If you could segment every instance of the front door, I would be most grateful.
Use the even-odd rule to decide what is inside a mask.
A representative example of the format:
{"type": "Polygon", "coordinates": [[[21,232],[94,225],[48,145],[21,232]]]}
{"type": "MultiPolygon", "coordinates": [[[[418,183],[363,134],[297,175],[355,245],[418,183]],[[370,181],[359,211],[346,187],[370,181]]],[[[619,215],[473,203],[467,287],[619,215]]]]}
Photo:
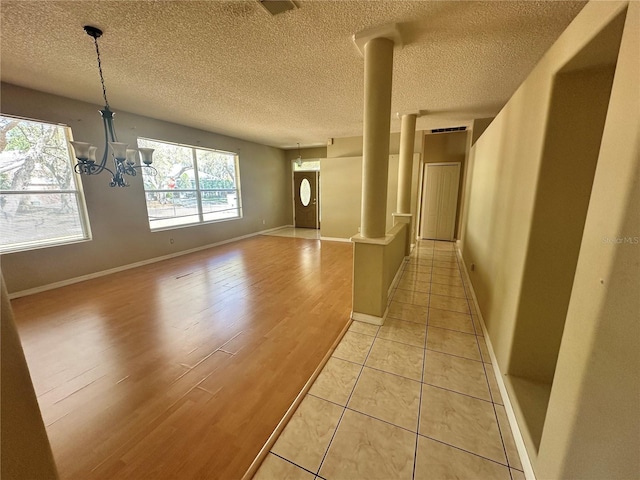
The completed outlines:
{"type": "Polygon", "coordinates": [[[294,172],[294,186],[295,208],[295,228],[309,228],[318,229],[318,203],[317,199],[318,185],[318,171],[302,171],[300,172],[294,172]]]}

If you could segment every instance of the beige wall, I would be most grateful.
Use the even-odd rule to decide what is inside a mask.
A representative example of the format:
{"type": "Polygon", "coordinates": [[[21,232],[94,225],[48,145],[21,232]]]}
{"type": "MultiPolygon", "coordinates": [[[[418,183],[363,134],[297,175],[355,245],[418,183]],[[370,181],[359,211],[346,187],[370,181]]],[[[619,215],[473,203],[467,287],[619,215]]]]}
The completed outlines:
{"type": "Polygon", "coordinates": [[[488,127],[491,123],[495,117],[488,117],[484,118],[474,119],[472,129],[472,135],[471,144],[475,144],[477,140],[488,127]]]}
{"type": "Polygon", "coordinates": [[[0,433],[1,437],[0,476],[4,479],[35,479],[50,480],[58,478],[55,464],[23,351],[14,321],[13,314],[3,278],[1,278],[1,310],[0,315],[1,331],[0,336],[1,398],[0,433]]]}
{"type": "MultiPolygon", "coordinates": [[[[321,159],[321,230],[322,237],[349,238],[358,233],[361,220],[362,164],[362,157],[341,157],[321,159]]],[[[393,226],[393,219],[392,215],[396,210],[399,155],[390,155],[389,160],[389,168],[387,192],[386,231],[390,230],[393,226]]],[[[417,175],[420,159],[419,154],[414,154],[414,171],[412,189],[412,205],[415,210],[417,190],[416,186],[418,181],[417,175]]]]}
{"type": "MultiPolygon", "coordinates": [[[[112,188],[108,186],[108,176],[82,177],[93,240],[77,244],[2,255],[2,265],[9,292],[15,292],[190,249],[292,223],[291,196],[291,167],[282,150],[162,121],[117,111],[115,123],[120,141],[135,144],[138,136],[173,142],[231,151],[239,153],[243,215],[242,219],[168,230],[151,233],[149,229],[141,176],[132,178],[128,188],[112,188]]],[[[72,128],[74,138],[102,146],[103,136],[98,106],[2,83],[2,113],[66,124],[72,128]]]]}
{"type": "MultiPolygon", "coordinates": [[[[327,157],[327,147],[313,147],[309,148],[300,148],[300,157],[303,159],[319,159],[327,157]]],[[[298,158],[298,149],[291,150],[285,150],[284,153],[285,157],[289,162],[298,158]]]]}
{"type": "MultiPolygon", "coordinates": [[[[327,146],[327,157],[331,158],[340,157],[357,157],[363,155],[363,136],[357,136],[355,137],[334,138],[333,145],[327,146]]],[[[395,155],[399,154],[400,146],[400,133],[390,133],[389,155],[395,155]]],[[[423,146],[423,142],[422,138],[424,133],[423,131],[416,131],[414,143],[414,152],[421,153],[423,146]]]]}
{"type": "MultiPolygon", "coordinates": [[[[529,354],[523,364],[532,361],[535,352],[545,334],[553,334],[553,329],[543,327],[549,319],[540,306],[557,300],[542,289],[537,303],[524,299],[528,265],[547,266],[547,281],[553,274],[552,255],[553,239],[564,242],[563,230],[554,227],[544,231],[546,221],[539,222],[542,204],[535,201],[548,189],[571,189],[585,168],[576,152],[559,148],[549,157],[550,121],[548,116],[558,72],[593,67],[611,62],[611,46],[615,44],[615,34],[592,40],[629,5],[600,149],[597,151],[597,165],[579,250],[559,345],[554,346],[558,363],[546,353],[544,370],[555,363],[548,405],[544,405],[542,435],[538,450],[529,443],[529,454],[538,478],[639,478],[640,410],[637,403],[640,396],[640,333],[639,329],[640,245],[627,244],[615,245],[602,240],[606,237],[638,237],[639,121],[640,4],[636,2],[589,2],[545,56],[472,148],[469,160],[469,179],[466,190],[461,248],[467,269],[475,263],[471,278],[502,374],[510,374],[510,361],[523,353],[513,351],[529,342],[529,354]],[[545,180],[544,159],[570,163],[569,171],[563,171],[564,182],[554,185],[553,175],[545,180]],[[539,322],[538,329],[520,332],[523,307],[531,317],[529,328],[539,322]],[[540,237],[546,237],[548,247],[541,248],[540,237]]],[[[585,105],[570,105],[574,92],[564,92],[564,106],[580,116],[580,107],[590,112],[603,100],[596,95],[585,105]]],[[[591,74],[586,91],[607,79],[606,68],[591,74]]],[[[588,118],[574,119],[574,127],[583,129],[588,118]]],[[[520,400],[525,410],[533,395],[520,400]]],[[[526,430],[526,420],[520,417],[517,424],[526,430]]],[[[521,376],[531,378],[531,372],[517,371],[521,376]]],[[[575,142],[566,130],[564,139],[575,142]]],[[[509,400],[519,403],[510,390],[509,400]]],[[[563,139],[555,139],[554,144],[561,147],[563,139]]],[[[552,200],[543,209],[553,209],[552,200]]]]}

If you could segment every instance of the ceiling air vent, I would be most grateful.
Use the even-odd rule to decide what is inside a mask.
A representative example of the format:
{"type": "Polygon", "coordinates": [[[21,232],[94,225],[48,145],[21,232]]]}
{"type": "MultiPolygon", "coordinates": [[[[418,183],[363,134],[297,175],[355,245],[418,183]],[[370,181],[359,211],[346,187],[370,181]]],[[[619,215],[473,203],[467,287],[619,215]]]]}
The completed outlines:
{"type": "Polygon", "coordinates": [[[272,16],[291,10],[298,8],[294,2],[290,0],[257,0],[272,16]]]}
{"type": "Polygon", "coordinates": [[[446,133],[460,131],[464,131],[468,128],[465,126],[462,126],[458,127],[453,127],[436,129],[432,129],[430,133],[446,133]]]}

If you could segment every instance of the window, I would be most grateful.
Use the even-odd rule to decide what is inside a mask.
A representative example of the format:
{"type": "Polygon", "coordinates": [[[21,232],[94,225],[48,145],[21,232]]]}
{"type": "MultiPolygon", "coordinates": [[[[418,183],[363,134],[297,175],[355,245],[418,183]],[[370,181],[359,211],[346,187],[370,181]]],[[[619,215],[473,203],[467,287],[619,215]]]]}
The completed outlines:
{"type": "Polygon", "coordinates": [[[69,127],[1,115],[0,123],[0,252],[5,253],[74,242],[91,239],[84,200],[78,177],[73,170],[73,156],[68,143],[69,137],[69,127]]]}
{"type": "Polygon", "coordinates": [[[138,147],[155,148],[153,165],[158,172],[156,176],[143,170],[145,191],[149,222],[151,230],[168,228],[185,225],[234,219],[242,216],[238,162],[238,156],[234,153],[206,149],[145,139],[138,139],[138,147]]]}

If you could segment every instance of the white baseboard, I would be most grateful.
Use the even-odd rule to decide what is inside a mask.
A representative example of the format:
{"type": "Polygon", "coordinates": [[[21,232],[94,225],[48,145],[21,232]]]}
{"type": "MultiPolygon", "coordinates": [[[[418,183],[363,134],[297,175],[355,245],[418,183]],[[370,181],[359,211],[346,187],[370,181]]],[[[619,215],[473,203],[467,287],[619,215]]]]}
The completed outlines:
{"type": "Polygon", "coordinates": [[[476,313],[482,328],[484,337],[491,360],[498,387],[503,400],[505,409],[516,445],[525,476],[526,480],[536,480],[535,474],[528,454],[522,434],[518,425],[515,413],[510,401],[508,394],[492,345],[477,299],[475,292],[471,283],[469,273],[463,260],[460,248],[460,241],[456,241],[456,251],[465,277],[469,286],[476,313]]]}
{"type": "Polygon", "coordinates": [[[287,227],[286,225],[264,230],[245,235],[198,247],[144,260],[137,262],[72,278],[33,288],[11,293],[9,295],[9,299],[13,299],[39,293],[61,287],[104,276],[118,272],[146,265],[181,256],[233,242],[260,235],[287,227]]]}
{"type": "Polygon", "coordinates": [[[388,307],[384,313],[382,317],[380,317],[353,311],[351,313],[351,319],[355,321],[359,321],[365,323],[381,326],[383,325],[386,318],[388,311],[388,307]]]}

